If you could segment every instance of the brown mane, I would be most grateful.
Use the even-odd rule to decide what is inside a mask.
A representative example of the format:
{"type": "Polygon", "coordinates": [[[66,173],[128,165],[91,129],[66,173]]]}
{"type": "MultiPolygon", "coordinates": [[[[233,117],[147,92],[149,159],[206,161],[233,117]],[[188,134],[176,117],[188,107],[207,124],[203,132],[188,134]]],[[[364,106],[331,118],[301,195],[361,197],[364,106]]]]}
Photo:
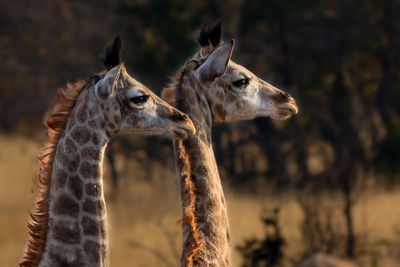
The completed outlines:
{"type": "Polygon", "coordinates": [[[199,263],[196,254],[203,248],[204,244],[204,240],[199,233],[197,228],[197,224],[195,214],[195,202],[196,198],[195,193],[195,186],[192,180],[191,170],[190,159],[186,152],[181,139],[177,139],[175,143],[178,155],[178,158],[183,162],[183,167],[180,174],[181,178],[181,186],[185,188],[182,193],[186,195],[185,199],[189,199],[190,201],[188,206],[184,207],[184,217],[181,221],[187,222],[190,227],[191,238],[193,239],[193,243],[192,247],[190,247],[185,255],[181,255],[184,257],[184,265],[187,267],[191,267],[195,263],[199,263]]]}
{"type": "Polygon", "coordinates": [[[161,94],[162,99],[163,99],[169,104],[173,106],[175,106],[176,102],[175,101],[176,88],[180,86],[181,80],[181,78],[185,69],[185,65],[178,70],[175,75],[169,77],[170,79],[170,83],[166,86],[168,87],[163,88],[161,94]]]}
{"type": "MultiPolygon", "coordinates": [[[[182,168],[179,174],[181,186],[186,189],[180,191],[182,192],[182,199],[189,199],[189,203],[183,210],[184,215],[183,222],[188,224],[190,228],[190,233],[193,244],[182,257],[184,261],[184,266],[188,267],[193,266],[194,263],[199,263],[196,255],[203,247],[205,243],[198,230],[195,214],[195,202],[196,198],[195,193],[195,186],[192,180],[192,176],[190,158],[186,151],[181,139],[178,139],[174,141],[178,160],[182,163],[182,168]]],[[[194,61],[189,60],[184,66],[180,68],[174,76],[170,78],[171,82],[167,87],[162,90],[162,98],[168,103],[177,108],[179,108],[179,101],[180,99],[178,94],[180,91],[182,83],[182,79],[185,74],[189,63],[194,61]]]]}
{"type": "Polygon", "coordinates": [[[30,220],[28,223],[28,235],[23,254],[18,266],[37,266],[41,260],[44,250],[47,236],[48,222],[49,198],[51,177],[53,162],[59,140],[62,135],[68,120],[68,118],[75,105],[77,99],[82,90],[90,86],[96,81],[100,79],[100,76],[95,75],[86,82],[80,80],[74,83],[68,83],[66,88],[59,90],[59,98],[57,103],[46,118],[44,123],[47,128],[47,135],[48,141],[46,145],[42,148],[41,153],[38,157],[40,161],[39,180],[34,198],[33,208],[30,214],[30,220]]]}

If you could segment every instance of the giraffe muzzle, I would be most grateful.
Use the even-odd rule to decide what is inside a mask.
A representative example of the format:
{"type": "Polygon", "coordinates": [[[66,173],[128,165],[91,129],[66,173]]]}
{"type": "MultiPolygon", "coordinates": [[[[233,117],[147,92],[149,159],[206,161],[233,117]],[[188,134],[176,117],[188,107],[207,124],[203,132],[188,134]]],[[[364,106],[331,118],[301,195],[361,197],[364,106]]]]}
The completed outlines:
{"type": "Polygon", "coordinates": [[[180,118],[179,122],[174,122],[176,123],[176,127],[173,131],[174,134],[176,138],[185,138],[196,133],[196,131],[195,127],[193,123],[188,116],[183,114],[181,120],[180,118]]]}

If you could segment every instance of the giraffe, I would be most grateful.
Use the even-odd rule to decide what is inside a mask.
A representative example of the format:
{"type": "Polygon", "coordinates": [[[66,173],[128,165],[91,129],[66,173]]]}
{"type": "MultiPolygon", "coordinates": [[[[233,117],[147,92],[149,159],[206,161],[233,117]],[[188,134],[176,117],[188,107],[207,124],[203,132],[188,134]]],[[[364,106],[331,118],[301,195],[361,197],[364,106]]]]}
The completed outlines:
{"type": "Polygon", "coordinates": [[[231,252],[228,219],[225,200],[215,158],[212,147],[211,132],[211,126],[218,123],[252,119],[259,116],[270,117],[274,119],[285,119],[298,112],[295,100],[287,93],[275,87],[259,78],[242,66],[235,63],[230,59],[234,44],[234,39],[224,44],[221,39],[222,21],[220,20],[212,25],[204,27],[200,30],[197,39],[201,46],[200,50],[180,69],[169,87],[163,89],[162,96],[168,102],[187,114],[192,120],[196,128],[196,134],[183,139],[175,139],[174,144],[178,177],[180,181],[181,198],[183,210],[183,249],[181,259],[181,266],[231,266],[231,252]]]}
{"type": "Polygon", "coordinates": [[[186,115],[169,105],[129,75],[119,58],[121,39],[117,36],[107,50],[103,60],[106,70],[93,76],[85,83],[69,84],[66,89],[60,92],[60,99],[46,120],[48,144],[39,158],[41,162],[38,190],[28,226],[29,230],[28,239],[19,266],[106,266],[108,246],[107,239],[107,219],[102,178],[102,164],[105,147],[111,137],[119,133],[131,134],[135,133],[151,135],[156,134],[166,134],[172,137],[181,138],[194,133],[193,123],[186,115]]]}

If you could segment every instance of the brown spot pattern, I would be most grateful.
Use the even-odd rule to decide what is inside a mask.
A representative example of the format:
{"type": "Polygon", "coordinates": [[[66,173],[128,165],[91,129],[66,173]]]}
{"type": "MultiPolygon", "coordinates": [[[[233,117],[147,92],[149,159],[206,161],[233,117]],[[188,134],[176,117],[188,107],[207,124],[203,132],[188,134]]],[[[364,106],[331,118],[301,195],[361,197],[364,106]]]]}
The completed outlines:
{"type": "Polygon", "coordinates": [[[100,261],[100,245],[96,242],[89,240],[87,240],[84,245],[84,249],[88,257],[90,262],[99,263],[100,261]]]}
{"type": "Polygon", "coordinates": [[[66,182],[67,177],[67,173],[64,171],[60,169],[59,169],[55,172],[54,181],[54,182],[56,189],[60,189],[63,188],[66,182]]]}
{"type": "Polygon", "coordinates": [[[221,91],[217,91],[216,93],[216,97],[221,101],[225,100],[224,99],[224,93],[221,91]]]}
{"type": "Polygon", "coordinates": [[[61,215],[69,215],[74,217],[79,215],[79,207],[78,203],[77,203],[67,195],[65,194],[61,194],[61,196],[57,199],[56,200],[53,209],[56,214],[61,215]]]}
{"type": "Polygon", "coordinates": [[[82,182],[78,176],[73,176],[68,179],[68,187],[69,189],[75,197],[79,200],[82,198],[83,192],[83,186],[82,182]]]}
{"type": "Polygon", "coordinates": [[[87,128],[79,126],[75,126],[77,127],[74,127],[71,133],[71,137],[80,145],[84,145],[84,144],[88,143],[91,137],[91,133],[90,132],[87,128]]]}
{"type": "Polygon", "coordinates": [[[95,120],[91,120],[88,122],[88,126],[92,128],[92,129],[96,129],[96,121],[95,120]]]}
{"type": "Polygon", "coordinates": [[[83,161],[85,162],[81,162],[79,169],[79,173],[83,176],[82,177],[87,179],[90,178],[97,178],[98,176],[98,166],[96,165],[88,164],[90,163],[83,161]]]}
{"type": "Polygon", "coordinates": [[[78,168],[78,160],[76,159],[74,159],[70,161],[69,162],[67,166],[69,172],[75,172],[78,168]]]}
{"type": "Polygon", "coordinates": [[[88,148],[84,148],[81,152],[81,157],[85,159],[98,160],[100,156],[100,151],[97,149],[90,147],[86,147],[88,148]]]}
{"type": "Polygon", "coordinates": [[[93,133],[92,137],[92,141],[94,145],[99,145],[100,142],[99,139],[98,135],[95,133],[93,133]]]}
{"type": "Polygon", "coordinates": [[[87,198],[83,204],[83,210],[88,213],[94,214],[98,214],[101,209],[102,211],[102,202],[98,200],[94,201],[88,199],[87,198]]]}
{"type": "Polygon", "coordinates": [[[107,124],[107,127],[113,131],[115,131],[117,127],[116,126],[114,123],[110,122],[107,124]]]}
{"type": "Polygon", "coordinates": [[[99,233],[99,227],[98,223],[94,220],[86,216],[83,216],[82,221],[82,225],[84,234],[86,235],[90,235],[97,236],[99,233]]]}
{"type": "Polygon", "coordinates": [[[67,154],[73,153],[76,152],[77,148],[73,141],[68,137],[66,137],[64,147],[65,145],[64,149],[67,154]]]}
{"type": "Polygon", "coordinates": [[[243,107],[241,102],[236,102],[235,104],[237,111],[240,111],[242,108],[243,107]]]}
{"type": "Polygon", "coordinates": [[[86,194],[97,197],[100,195],[99,187],[98,185],[93,183],[88,183],[90,184],[86,184],[86,194]]]}
{"type": "Polygon", "coordinates": [[[95,110],[93,109],[89,109],[88,111],[88,115],[89,117],[93,117],[95,114],[95,110]]]}
{"type": "Polygon", "coordinates": [[[196,175],[203,177],[207,176],[207,170],[204,165],[200,165],[196,167],[195,166],[194,173],[196,173],[196,175]]]}
{"type": "Polygon", "coordinates": [[[75,244],[80,243],[81,239],[79,226],[77,222],[70,222],[60,221],[52,228],[53,236],[56,239],[62,242],[73,244],[75,244]]]}
{"type": "Polygon", "coordinates": [[[120,117],[116,115],[115,116],[114,114],[113,119],[116,124],[120,124],[120,117]]]}
{"type": "Polygon", "coordinates": [[[51,266],[73,267],[85,267],[85,265],[83,261],[82,253],[77,249],[74,250],[73,253],[76,254],[75,260],[71,261],[70,259],[67,259],[65,254],[63,250],[58,250],[51,248],[49,252],[49,257],[52,261],[51,266]]]}
{"type": "Polygon", "coordinates": [[[199,176],[192,174],[191,178],[194,184],[195,184],[195,188],[196,196],[199,195],[203,195],[208,191],[206,181],[204,177],[200,176],[199,176]]]}
{"type": "Polygon", "coordinates": [[[225,120],[226,114],[226,112],[224,108],[221,104],[216,104],[215,107],[215,111],[217,116],[223,120],[225,120]]]}
{"type": "Polygon", "coordinates": [[[105,132],[106,132],[106,134],[110,139],[113,135],[113,131],[108,128],[107,128],[105,132]]]}
{"type": "Polygon", "coordinates": [[[78,109],[77,114],[77,120],[82,123],[84,123],[87,119],[87,113],[86,109],[83,105],[78,109]]]}

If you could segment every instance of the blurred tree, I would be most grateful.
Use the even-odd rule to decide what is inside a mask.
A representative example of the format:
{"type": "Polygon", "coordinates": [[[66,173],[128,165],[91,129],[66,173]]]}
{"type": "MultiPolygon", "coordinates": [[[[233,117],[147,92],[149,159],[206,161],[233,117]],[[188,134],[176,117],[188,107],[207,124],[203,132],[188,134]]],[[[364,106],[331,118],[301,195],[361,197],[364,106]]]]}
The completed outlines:
{"type": "Polygon", "coordinates": [[[264,225],[265,229],[265,235],[262,240],[258,240],[254,238],[245,241],[244,245],[236,247],[242,255],[244,259],[243,267],[258,267],[279,266],[281,260],[283,256],[282,250],[285,243],[285,241],[282,236],[279,225],[279,208],[274,208],[271,212],[266,211],[263,215],[261,219],[264,225]]]}

